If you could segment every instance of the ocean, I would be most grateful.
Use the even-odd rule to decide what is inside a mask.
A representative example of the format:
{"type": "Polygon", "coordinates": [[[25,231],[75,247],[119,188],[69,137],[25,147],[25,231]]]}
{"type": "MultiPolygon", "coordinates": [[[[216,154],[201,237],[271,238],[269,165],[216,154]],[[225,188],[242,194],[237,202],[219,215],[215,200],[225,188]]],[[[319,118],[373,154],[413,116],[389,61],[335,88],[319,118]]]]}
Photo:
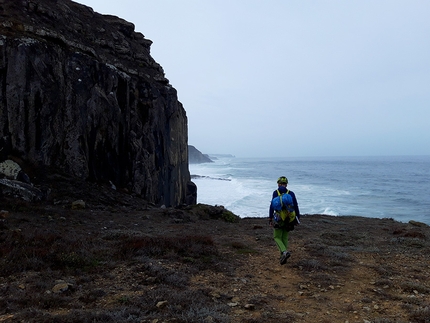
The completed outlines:
{"type": "Polygon", "coordinates": [[[277,187],[277,177],[287,176],[289,183],[287,188],[296,194],[301,214],[323,214],[335,216],[345,216],[349,215],[376,218],[390,218],[402,222],[413,220],[430,224],[430,156],[362,157],[277,158],[238,158],[220,155],[210,155],[214,163],[194,164],[189,165],[192,180],[197,186],[197,202],[212,205],[221,205],[241,217],[267,217],[272,194],[277,187]]]}

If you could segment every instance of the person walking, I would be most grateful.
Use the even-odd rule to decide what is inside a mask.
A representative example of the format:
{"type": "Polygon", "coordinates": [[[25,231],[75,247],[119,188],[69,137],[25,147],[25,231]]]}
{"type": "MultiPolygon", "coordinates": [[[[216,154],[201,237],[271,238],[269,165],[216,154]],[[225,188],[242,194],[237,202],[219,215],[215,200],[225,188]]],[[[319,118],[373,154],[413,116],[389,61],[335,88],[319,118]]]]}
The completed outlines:
{"type": "Polygon", "coordinates": [[[282,176],[277,179],[278,189],[273,192],[272,199],[269,210],[269,225],[273,227],[273,237],[280,252],[280,264],[284,266],[291,254],[288,250],[288,246],[289,232],[294,230],[294,226],[300,223],[300,213],[295,193],[287,189],[288,179],[284,176],[282,176]]]}

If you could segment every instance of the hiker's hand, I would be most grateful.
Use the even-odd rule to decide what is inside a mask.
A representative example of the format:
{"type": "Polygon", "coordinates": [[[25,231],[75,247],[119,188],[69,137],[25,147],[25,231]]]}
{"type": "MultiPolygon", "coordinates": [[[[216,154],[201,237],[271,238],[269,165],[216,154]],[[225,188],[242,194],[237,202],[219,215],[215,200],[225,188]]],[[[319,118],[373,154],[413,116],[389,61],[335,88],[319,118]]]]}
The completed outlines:
{"type": "Polygon", "coordinates": [[[269,223],[268,221],[269,226],[273,226],[273,222],[272,219],[269,219],[269,223]]]}

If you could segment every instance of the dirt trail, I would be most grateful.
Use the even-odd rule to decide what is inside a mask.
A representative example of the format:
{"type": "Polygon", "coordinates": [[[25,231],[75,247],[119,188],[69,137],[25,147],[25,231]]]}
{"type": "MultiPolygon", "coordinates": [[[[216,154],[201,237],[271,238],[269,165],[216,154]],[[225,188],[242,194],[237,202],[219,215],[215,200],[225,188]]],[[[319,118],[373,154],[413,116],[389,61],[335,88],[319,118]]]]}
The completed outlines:
{"type": "MultiPolygon", "coordinates": [[[[293,255],[283,267],[278,262],[279,254],[271,237],[271,230],[266,228],[264,220],[246,219],[248,229],[245,241],[248,247],[254,251],[242,257],[236,272],[237,279],[221,291],[232,296],[238,308],[234,307],[232,311],[237,322],[254,319],[267,322],[281,318],[298,322],[373,322],[378,319],[382,322],[410,322],[410,311],[414,308],[417,313],[430,305],[429,266],[427,250],[429,244],[420,239],[409,240],[395,235],[424,237],[423,232],[428,232],[428,226],[424,231],[420,228],[405,224],[397,224],[389,220],[374,220],[380,223],[367,230],[371,238],[355,243],[356,234],[337,235],[339,239],[327,244],[320,240],[321,236],[344,225],[319,225],[315,232],[308,221],[316,221],[316,217],[304,218],[302,226],[290,234],[290,249],[293,255]],[[315,254],[315,244],[308,244],[312,240],[319,243],[320,252],[315,254]],[[248,303],[253,305],[254,311],[243,310],[248,303]],[[412,253],[410,248],[404,247],[408,244],[412,245],[412,253]]],[[[365,220],[352,217],[347,222],[356,233],[365,220]]],[[[327,218],[319,216],[317,222],[322,222],[327,218]]],[[[360,229],[359,234],[365,232],[360,229]]]]}

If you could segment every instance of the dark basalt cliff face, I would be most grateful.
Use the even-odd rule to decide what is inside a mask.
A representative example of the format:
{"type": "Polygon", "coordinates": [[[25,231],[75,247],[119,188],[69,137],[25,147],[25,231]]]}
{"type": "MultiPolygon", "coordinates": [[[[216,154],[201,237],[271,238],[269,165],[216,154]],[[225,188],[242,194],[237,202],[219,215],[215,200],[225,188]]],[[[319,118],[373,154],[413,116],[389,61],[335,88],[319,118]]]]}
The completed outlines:
{"type": "Polygon", "coordinates": [[[13,156],[21,160],[32,169],[59,170],[79,178],[99,182],[111,182],[118,187],[123,187],[155,204],[170,206],[193,202],[187,194],[187,188],[195,192],[188,169],[187,124],[186,113],[178,99],[176,91],[165,77],[162,67],[150,56],[151,41],[144,38],[142,34],[134,31],[134,25],[117,17],[95,13],[91,8],[66,0],[0,0],[0,148],[3,159],[13,156]]]}

